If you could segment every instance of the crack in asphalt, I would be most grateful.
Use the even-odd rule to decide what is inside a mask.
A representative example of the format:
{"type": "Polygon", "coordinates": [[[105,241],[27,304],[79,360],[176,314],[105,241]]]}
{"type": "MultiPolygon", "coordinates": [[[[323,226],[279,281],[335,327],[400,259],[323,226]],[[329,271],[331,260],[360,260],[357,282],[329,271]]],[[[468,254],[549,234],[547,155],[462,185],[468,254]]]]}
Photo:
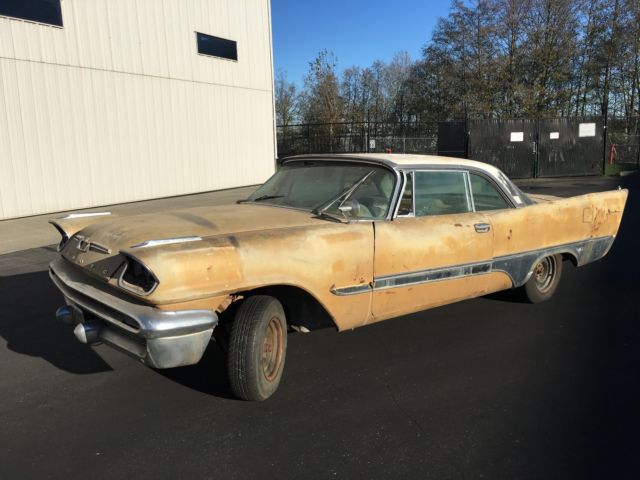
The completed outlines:
{"type": "Polygon", "coordinates": [[[413,416],[409,414],[409,412],[402,407],[393,393],[389,385],[385,383],[385,387],[394,404],[400,411],[421,433],[426,439],[427,434],[421,423],[416,420],[413,416]]]}

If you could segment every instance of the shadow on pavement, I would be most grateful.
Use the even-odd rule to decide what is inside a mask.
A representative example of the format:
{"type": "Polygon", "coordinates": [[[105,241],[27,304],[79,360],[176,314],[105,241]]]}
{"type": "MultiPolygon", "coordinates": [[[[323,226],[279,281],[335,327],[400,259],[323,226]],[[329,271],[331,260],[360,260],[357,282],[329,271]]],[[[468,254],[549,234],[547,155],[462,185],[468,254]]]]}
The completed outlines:
{"type": "Polygon", "coordinates": [[[203,357],[199,363],[191,366],[175,368],[163,370],[156,370],[156,372],[169,379],[184,386],[206,394],[228,399],[236,399],[231,390],[226,369],[226,355],[214,341],[212,341],[206,351],[203,357]]]}
{"type": "Polygon", "coordinates": [[[69,327],[58,323],[54,316],[56,309],[64,303],[62,296],[53,285],[46,270],[0,277],[0,336],[6,340],[8,349],[17,353],[42,358],[61,370],[76,374],[88,374],[108,371],[112,369],[96,352],[77,341],[69,327]]]}
{"type": "MultiPolygon", "coordinates": [[[[0,276],[0,338],[5,339],[8,350],[16,353],[33,357],[40,357],[59,369],[74,374],[91,374],[113,370],[94,349],[78,342],[73,335],[71,327],[57,322],[55,318],[55,310],[64,303],[63,297],[50,280],[48,272],[40,270],[51,255],[40,249],[28,251],[31,255],[44,257],[34,266],[39,271],[0,276]]],[[[225,398],[235,398],[231,392],[228,381],[225,356],[216,343],[212,342],[199,363],[193,366],[157,371],[161,375],[186,387],[208,394],[225,398]]],[[[26,254],[21,252],[3,260],[19,267],[21,260],[26,254]]]]}
{"type": "MultiPolygon", "coordinates": [[[[640,309],[638,297],[640,290],[640,253],[638,247],[640,243],[640,174],[620,178],[620,187],[629,189],[629,195],[618,235],[611,250],[605,259],[585,268],[592,268],[593,274],[579,286],[579,291],[575,293],[577,302],[581,298],[595,305],[593,313],[599,320],[599,346],[592,352],[597,359],[597,366],[591,374],[599,388],[597,395],[603,408],[599,411],[594,411],[593,424],[598,426],[601,449],[597,461],[596,475],[600,478],[627,478],[632,471],[637,473],[639,465],[637,432],[640,427],[640,417],[637,412],[640,399],[640,309]]],[[[575,273],[580,274],[581,268],[575,273]]]]}
{"type": "MultiPolygon", "coordinates": [[[[526,298],[521,289],[514,289],[512,290],[505,290],[496,292],[483,296],[482,298],[496,301],[512,303],[519,303],[526,304],[530,303],[526,298]]],[[[570,264],[566,261],[562,267],[566,269],[570,264]]]]}

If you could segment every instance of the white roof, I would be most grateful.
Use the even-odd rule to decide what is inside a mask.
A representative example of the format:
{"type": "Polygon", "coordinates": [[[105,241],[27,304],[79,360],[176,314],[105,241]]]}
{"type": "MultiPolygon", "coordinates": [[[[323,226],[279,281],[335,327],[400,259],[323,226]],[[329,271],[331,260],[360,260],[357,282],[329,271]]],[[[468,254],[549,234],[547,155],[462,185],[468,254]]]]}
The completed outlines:
{"type": "Polygon", "coordinates": [[[462,166],[470,167],[485,171],[495,177],[501,173],[499,169],[489,164],[477,161],[459,158],[431,155],[402,154],[364,153],[354,153],[352,154],[318,154],[302,155],[289,158],[309,158],[338,159],[371,160],[386,164],[395,168],[419,168],[422,166],[462,166]]]}

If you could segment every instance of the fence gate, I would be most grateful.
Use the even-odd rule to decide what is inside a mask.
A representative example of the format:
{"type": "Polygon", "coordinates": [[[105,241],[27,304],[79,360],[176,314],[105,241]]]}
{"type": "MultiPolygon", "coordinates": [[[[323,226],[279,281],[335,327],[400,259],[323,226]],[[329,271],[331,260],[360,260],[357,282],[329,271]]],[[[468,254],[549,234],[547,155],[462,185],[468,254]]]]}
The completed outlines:
{"type": "Polygon", "coordinates": [[[450,122],[438,122],[437,149],[437,154],[440,156],[467,158],[467,124],[463,121],[454,121],[450,122]]]}
{"type": "Polygon", "coordinates": [[[603,123],[601,118],[567,118],[543,119],[539,120],[537,177],[545,177],[588,175],[602,175],[603,135],[603,123]]]}
{"type": "Polygon", "coordinates": [[[482,120],[469,120],[469,127],[468,158],[488,163],[498,167],[511,178],[532,178],[535,173],[537,120],[502,120],[484,119],[482,120]]]}
{"type": "Polygon", "coordinates": [[[469,126],[468,158],[485,162],[496,166],[512,178],[551,177],[566,176],[599,175],[603,173],[603,123],[601,117],[565,118],[548,119],[492,120],[470,120],[469,126]]]}

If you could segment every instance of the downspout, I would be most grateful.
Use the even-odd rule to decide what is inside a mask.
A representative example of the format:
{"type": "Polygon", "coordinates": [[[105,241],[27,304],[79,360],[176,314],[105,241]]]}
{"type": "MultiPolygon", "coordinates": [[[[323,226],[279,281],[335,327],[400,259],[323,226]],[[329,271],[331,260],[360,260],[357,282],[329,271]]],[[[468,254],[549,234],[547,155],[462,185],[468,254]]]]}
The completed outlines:
{"type": "Polygon", "coordinates": [[[268,27],[269,31],[269,46],[271,70],[271,86],[272,88],[271,92],[272,106],[272,124],[273,146],[273,153],[274,171],[277,170],[277,160],[278,156],[277,147],[277,136],[276,117],[275,94],[275,83],[274,64],[273,51],[272,30],[271,7],[271,0],[267,0],[268,27]]]}

